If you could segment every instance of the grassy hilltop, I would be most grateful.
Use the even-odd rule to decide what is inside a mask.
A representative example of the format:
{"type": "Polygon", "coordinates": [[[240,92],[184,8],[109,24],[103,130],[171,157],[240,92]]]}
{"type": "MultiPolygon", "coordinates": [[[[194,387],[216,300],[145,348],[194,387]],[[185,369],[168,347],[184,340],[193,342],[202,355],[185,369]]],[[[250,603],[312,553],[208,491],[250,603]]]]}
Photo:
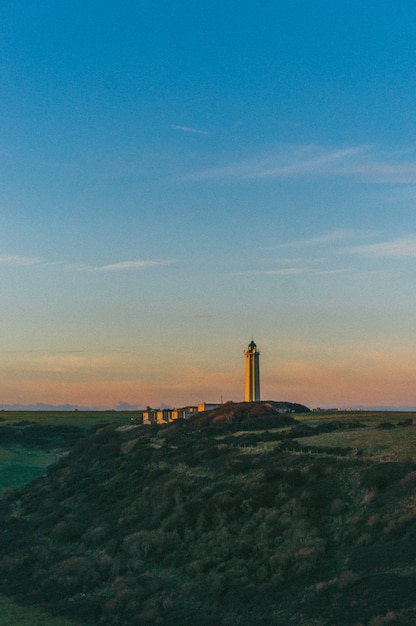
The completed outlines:
{"type": "MultiPolygon", "coordinates": [[[[44,476],[15,491],[7,491],[0,502],[0,591],[21,604],[40,606],[43,611],[64,615],[79,625],[202,625],[353,626],[412,625],[416,623],[416,468],[415,449],[416,427],[412,414],[354,413],[277,413],[278,404],[244,403],[225,406],[185,422],[160,427],[118,423],[105,425],[71,443],[72,451],[50,466],[44,476]]],[[[288,404],[287,409],[298,411],[306,408],[288,404]]]]}

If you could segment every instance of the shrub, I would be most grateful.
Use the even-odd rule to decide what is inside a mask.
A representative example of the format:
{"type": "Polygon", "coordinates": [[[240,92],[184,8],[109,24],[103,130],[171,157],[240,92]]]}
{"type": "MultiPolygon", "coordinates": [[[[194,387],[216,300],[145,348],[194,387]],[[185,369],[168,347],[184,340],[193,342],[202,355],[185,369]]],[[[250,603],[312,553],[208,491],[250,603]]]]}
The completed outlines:
{"type": "Polygon", "coordinates": [[[369,622],[369,626],[385,626],[389,625],[393,626],[396,622],[396,616],[394,612],[390,611],[384,615],[379,615],[372,618],[369,622]]]}
{"type": "Polygon", "coordinates": [[[415,469],[413,461],[405,460],[399,463],[389,462],[377,464],[369,468],[363,473],[361,481],[363,486],[368,489],[374,488],[380,490],[384,489],[395,482],[404,478],[411,471],[415,469]]]}
{"type": "Polygon", "coordinates": [[[416,487],[416,471],[413,470],[408,473],[401,481],[401,486],[405,489],[412,489],[416,487]]]}
{"type": "Polygon", "coordinates": [[[305,484],[306,478],[299,469],[295,469],[287,472],[286,473],[284,478],[289,487],[299,487],[305,484]]]}
{"type": "Polygon", "coordinates": [[[62,521],[55,527],[52,534],[58,540],[62,542],[71,542],[80,538],[83,533],[85,529],[83,525],[76,519],[70,518],[62,521]]]}
{"type": "Polygon", "coordinates": [[[100,545],[103,541],[110,533],[110,526],[104,523],[100,525],[91,527],[86,530],[82,536],[82,540],[85,544],[93,547],[100,545]]]}
{"type": "Polygon", "coordinates": [[[330,509],[330,514],[336,516],[340,515],[344,513],[345,513],[348,508],[346,502],[340,498],[336,498],[332,503],[330,509]]]}
{"type": "Polygon", "coordinates": [[[81,556],[72,556],[65,560],[58,563],[53,569],[52,575],[55,583],[59,586],[72,593],[77,591],[82,592],[91,591],[98,578],[93,562],[85,557],[81,556]]]}
{"type": "Polygon", "coordinates": [[[343,590],[350,588],[353,585],[359,580],[359,578],[357,574],[350,570],[345,570],[338,580],[338,589],[343,590]]]}

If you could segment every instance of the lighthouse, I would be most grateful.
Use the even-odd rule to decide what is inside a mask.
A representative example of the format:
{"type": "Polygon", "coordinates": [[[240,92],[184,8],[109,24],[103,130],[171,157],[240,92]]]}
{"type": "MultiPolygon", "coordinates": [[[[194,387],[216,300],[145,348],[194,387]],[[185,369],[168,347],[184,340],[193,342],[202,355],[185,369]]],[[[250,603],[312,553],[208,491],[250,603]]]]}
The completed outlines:
{"type": "Polygon", "coordinates": [[[260,401],[260,381],[259,358],[260,353],[254,341],[252,340],[244,352],[246,359],[245,397],[245,402],[260,401]]]}

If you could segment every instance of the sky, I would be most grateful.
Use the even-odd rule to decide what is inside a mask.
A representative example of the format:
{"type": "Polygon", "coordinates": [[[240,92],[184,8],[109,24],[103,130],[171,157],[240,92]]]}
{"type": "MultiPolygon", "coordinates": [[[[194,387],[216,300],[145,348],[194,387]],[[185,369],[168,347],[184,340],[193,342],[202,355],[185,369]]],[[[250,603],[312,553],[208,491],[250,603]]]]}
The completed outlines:
{"type": "Polygon", "coordinates": [[[0,10],[0,406],[69,406],[111,408],[170,406],[244,399],[244,350],[253,337],[260,351],[262,399],[298,402],[311,407],[362,406],[416,406],[416,4],[409,0],[331,0],[195,1],[183,0],[72,0],[2,0],[0,10]]]}

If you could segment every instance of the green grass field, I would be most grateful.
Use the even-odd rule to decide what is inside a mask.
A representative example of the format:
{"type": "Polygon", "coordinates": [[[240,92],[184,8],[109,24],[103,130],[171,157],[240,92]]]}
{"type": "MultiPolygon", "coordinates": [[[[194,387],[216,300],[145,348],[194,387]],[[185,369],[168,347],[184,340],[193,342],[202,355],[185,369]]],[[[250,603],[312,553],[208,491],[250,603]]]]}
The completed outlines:
{"type": "Polygon", "coordinates": [[[0,491],[6,488],[17,488],[40,476],[45,472],[47,467],[56,461],[57,457],[55,453],[36,450],[29,450],[16,446],[11,447],[0,447],[0,491]]]}
{"type": "Polygon", "coordinates": [[[48,615],[32,607],[24,607],[14,602],[10,599],[0,594],[0,626],[83,626],[79,621],[75,622],[60,616],[56,616],[48,615]]]}
{"type": "MultiPolygon", "coordinates": [[[[121,425],[130,424],[132,419],[136,419],[141,416],[141,412],[89,411],[0,411],[0,427],[5,426],[18,426],[24,423],[34,423],[44,426],[75,426],[86,432],[98,424],[105,425],[111,423],[117,423],[121,425]]],[[[45,443],[45,450],[38,446],[30,448],[12,444],[0,444],[0,494],[5,489],[14,489],[22,486],[45,473],[47,467],[57,461],[58,453],[54,451],[52,446],[45,443]]]]}
{"type": "Polygon", "coordinates": [[[98,424],[119,423],[120,425],[130,423],[132,418],[134,419],[142,416],[142,411],[74,411],[5,411],[0,411],[1,424],[12,425],[22,421],[35,422],[44,425],[63,425],[76,426],[83,429],[88,429],[98,424]]]}

